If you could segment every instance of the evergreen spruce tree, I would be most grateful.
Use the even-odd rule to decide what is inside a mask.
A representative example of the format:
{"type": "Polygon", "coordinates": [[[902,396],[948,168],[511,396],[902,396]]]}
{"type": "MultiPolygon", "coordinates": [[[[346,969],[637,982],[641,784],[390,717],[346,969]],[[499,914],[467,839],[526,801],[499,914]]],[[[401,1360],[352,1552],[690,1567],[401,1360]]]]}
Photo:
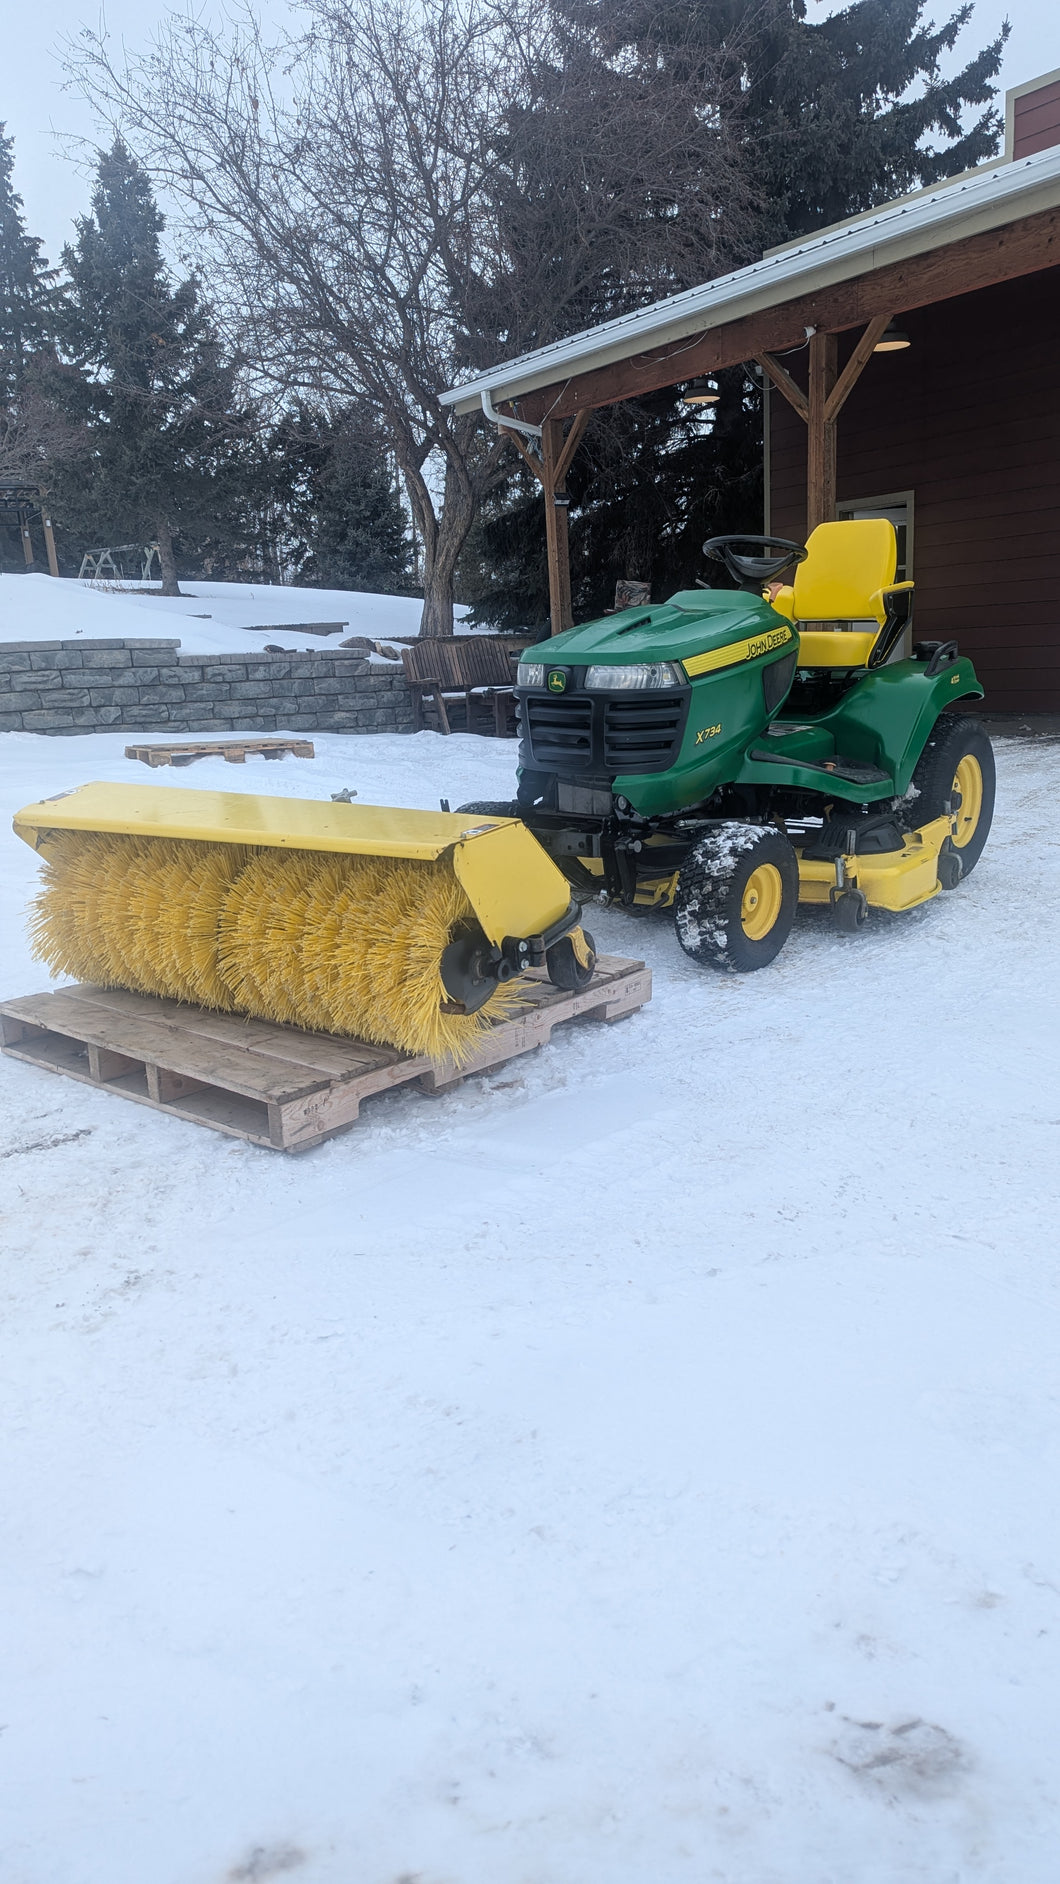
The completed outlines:
{"type": "Polygon", "coordinates": [[[162,260],[160,237],[164,224],[146,175],[119,138],[100,156],[90,215],[76,222],[76,241],[62,253],[67,277],[63,339],[87,381],[86,414],[91,444],[90,474],[62,479],[57,503],[67,521],[102,544],[152,540],[158,542],[164,594],[179,595],[176,556],[178,541],[217,535],[235,499],[233,446],[241,428],[233,364],[224,357],[194,277],[173,285],[162,260]]]}
{"type": "Polygon", "coordinates": [[[694,53],[711,52],[727,64],[739,90],[730,90],[750,164],[752,183],[760,205],[758,236],[761,245],[792,239],[988,160],[997,150],[1004,122],[992,101],[1008,26],[955,74],[943,79],[939,65],[975,12],[968,0],[939,26],[923,20],[924,0],[858,0],[823,19],[810,21],[805,0],[559,0],[572,22],[590,32],[603,62],[631,64],[663,82],[665,73],[678,73],[694,53]],[[970,107],[974,115],[966,127],[962,115],[970,107]]]}
{"type": "MultiPolygon", "coordinates": [[[[50,352],[54,324],[56,271],[49,268],[38,239],[27,233],[21,197],[14,188],[14,144],[0,123],[0,476],[36,483],[47,478],[47,447],[53,441],[50,409],[41,387],[41,367],[50,352]]],[[[16,527],[0,522],[0,564],[21,568],[23,560],[16,527]]]]}
{"type": "Polygon", "coordinates": [[[284,520],[286,528],[285,562],[297,581],[310,586],[387,593],[405,593],[409,579],[410,550],[406,519],[379,432],[365,413],[353,406],[331,417],[304,406],[286,417],[273,439],[272,455],[283,466],[287,488],[284,520]]]}
{"type": "Polygon", "coordinates": [[[15,402],[24,380],[29,359],[50,343],[54,310],[54,283],[57,271],[51,270],[41,252],[41,241],[27,234],[21,196],[13,189],[14,143],[0,123],[0,409],[7,411],[15,402]]]}

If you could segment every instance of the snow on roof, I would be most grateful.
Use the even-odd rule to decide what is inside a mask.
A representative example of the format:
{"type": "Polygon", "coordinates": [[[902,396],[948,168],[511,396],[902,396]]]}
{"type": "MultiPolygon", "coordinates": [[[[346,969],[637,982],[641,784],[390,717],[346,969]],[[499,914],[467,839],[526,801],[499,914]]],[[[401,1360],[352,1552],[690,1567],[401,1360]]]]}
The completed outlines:
{"type": "Polygon", "coordinates": [[[485,392],[496,403],[629,357],[634,353],[701,332],[802,295],[1060,205],[1060,147],[1052,147],[1016,162],[1001,160],[767,254],[760,261],[497,366],[442,394],[442,402],[463,413],[477,409],[485,392]]]}

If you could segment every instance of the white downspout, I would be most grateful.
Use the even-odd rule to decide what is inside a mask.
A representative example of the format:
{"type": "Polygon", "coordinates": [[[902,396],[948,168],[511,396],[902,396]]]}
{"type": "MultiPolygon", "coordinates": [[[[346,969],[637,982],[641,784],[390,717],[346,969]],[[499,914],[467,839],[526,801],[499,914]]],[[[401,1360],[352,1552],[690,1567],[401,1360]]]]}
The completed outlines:
{"type": "Polygon", "coordinates": [[[496,426],[513,429],[539,440],[542,436],[542,427],[514,418],[499,414],[493,406],[491,392],[487,389],[483,389],[480,394],[482,410],[487,419],[496,426]]]}

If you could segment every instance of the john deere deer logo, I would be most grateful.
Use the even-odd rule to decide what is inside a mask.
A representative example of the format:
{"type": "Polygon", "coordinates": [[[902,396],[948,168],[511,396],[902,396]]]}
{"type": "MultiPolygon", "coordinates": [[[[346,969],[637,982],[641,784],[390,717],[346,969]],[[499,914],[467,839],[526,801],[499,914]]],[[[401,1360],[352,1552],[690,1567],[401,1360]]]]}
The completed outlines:
{"type": "Polygon", "coordinates": [[[561,693],[565,691],[567,683],[567,676],[564,670],[554,668],[549,671],[547,678],[547,686],[549,691],[553,693],[561,693]]]}

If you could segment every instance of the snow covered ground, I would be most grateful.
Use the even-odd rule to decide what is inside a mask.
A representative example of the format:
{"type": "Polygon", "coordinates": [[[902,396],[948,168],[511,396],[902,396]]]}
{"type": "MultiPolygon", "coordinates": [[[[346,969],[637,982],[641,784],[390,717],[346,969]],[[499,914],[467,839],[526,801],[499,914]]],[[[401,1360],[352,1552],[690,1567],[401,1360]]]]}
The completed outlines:
{"type": "MultiPolygon", "coordinates": [[[[0,1864],[4,1884],[205,1884],[278,1878],[336,1884],[1054,1884],[1060,1835],[1060,1534],[1058,938],[1060,748],[1005,742],[995,835],[975,876],[954,895],[846,941],[809,914],[772,970],[720,979],[683,959],[666,918],[593,914],[598,942],[652,963],[656,998],[631,1020],[559,1032],[551,1047],[439,1099],[399,1092],[371,1103],[360,1126],[299,1161],[264,1152],[7,1060],[0,1062],[3,1206],[0,1864]]],[[[317,737],[318,759],[239,773],[208,761],[172,783],[423,804],[507,792],[511,744],[423,733],[413,738],[317,737]]],[[[123,738],[0,737],[3,827],[18,805],[89,778],[148,778],[120,756],[123,738]]],[[[2,831],[3,994],[44,986],[21,935],[35,860],[2,831]]]]}
{"type": "Polygon", "coordinates": [[[286,649],[328,651],[350,634],[385,640],[391,636],[412,637],[418,633],[422,604],[420,599],[346,591],[190,580],[182,583],[182,597],[168,599],[134,586],[123,588],[34,574],[0,575],[0,642],[109,637],[179,637],[183,653],[251,652],[278,638],[286,649]],[[342,633],[323,636],[293,632],[287,623],[346,623],[342,633]]]}

